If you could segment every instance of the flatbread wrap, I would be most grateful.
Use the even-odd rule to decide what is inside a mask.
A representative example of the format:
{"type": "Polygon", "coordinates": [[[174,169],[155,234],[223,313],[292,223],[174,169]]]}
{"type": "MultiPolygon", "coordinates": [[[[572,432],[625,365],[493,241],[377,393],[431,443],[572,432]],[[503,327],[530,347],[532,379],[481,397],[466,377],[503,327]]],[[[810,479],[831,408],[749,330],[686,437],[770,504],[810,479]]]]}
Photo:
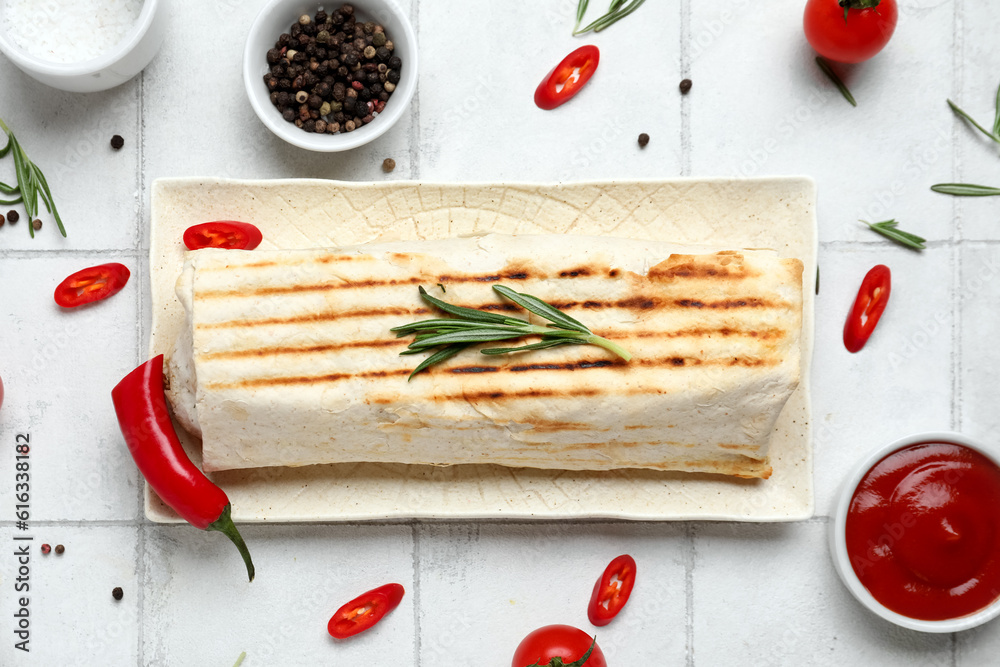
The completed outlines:
{"type": "Polygon", "coordinates": [[[488,235],[439,241],[396,242],[326,250],[264,251],[199,250],[188,254],[176,289],[188,321],[168,360],[169,397],[179,422],[203,439],[203,466],[208,470],[366,461],[438,465],[474,463],[573,470],[636,468],[709,472],[748,477],[768,477],[768,441],[779,413],[799,380],[802,309],[802,262],[769,251],[679,247],[672,244],[614,238],[561,235],[488,235]],[[548,301],[633,354],[628,363],[590,344],[488,357],[473,347],[407,381],[420,356],[399,356],[413,338],[397,338],[390,329],[416,320],[444,316],[419,298],[419,285],[448,303],[486,310],[503,310],[540,324],[544,321],[502,300],[490,287],[499,283],[548,301]]]}

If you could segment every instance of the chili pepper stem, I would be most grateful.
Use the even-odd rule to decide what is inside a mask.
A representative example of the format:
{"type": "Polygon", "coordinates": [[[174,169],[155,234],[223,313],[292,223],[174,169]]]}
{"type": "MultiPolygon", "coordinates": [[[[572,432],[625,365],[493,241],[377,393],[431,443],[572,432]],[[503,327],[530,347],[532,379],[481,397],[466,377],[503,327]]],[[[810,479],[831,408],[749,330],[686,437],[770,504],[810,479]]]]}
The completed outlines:
{"type": "Polygon", "coordinates": [[[240,533],[231,518],[231,504],[227,504],[219,518],[207,527],[206,530],[212,530],[220,532],[226,535],[236,546],[246,565],[249,581],[253,581],[255,574],[255,570],[250,553],[240,533]]]}

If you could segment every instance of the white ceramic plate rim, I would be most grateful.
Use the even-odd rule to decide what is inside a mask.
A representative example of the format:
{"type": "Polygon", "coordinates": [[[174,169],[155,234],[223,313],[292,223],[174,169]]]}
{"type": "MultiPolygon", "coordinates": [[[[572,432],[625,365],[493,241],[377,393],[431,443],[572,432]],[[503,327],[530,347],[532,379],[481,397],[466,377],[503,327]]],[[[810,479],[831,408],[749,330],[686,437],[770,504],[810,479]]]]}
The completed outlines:
{"type": "Polygon", "coordinates": [[[978,626],[1000,615],[1000,600],[970,615],[954,619],[931,621],[911,618],[890,610],[877,601],[859,580],[850,562],[847,550],[845,529],[848,510],[856,488],[864,475],[879,461],[899,449],[921,443],[938,442],[959,444],[979,452],[1000,466],[999,454],[961,433],[945,431],[933,431],[910,434],[881,447],[857,464],[845,480],[839,495],[830,527],[829,539],[834,566],[845,586],[864,606],[882,618],[902,627],[928,633],[947,633],[965,630],[978,626]]]}
{"type": "MultiPolygon", "coordinates": [[[[252,209],[278,234],[288,223],[274,220],[274,210],[259,208],[260,201],[281,202],[281,211],[294,210],[296,198],[322,196],[323,213],[328,216],[333,193],[346,193],[371,201],[373,190],[387,202],[389,198],[416,199],[414,190],[438,188],[442,194],[461,190],[464,201],[484,197],[510,197],[516,206],[526,191],[562,201],[567,197],[631,195],[637,208],[664,216],[683,242],[688,218],[684,206],[735,206],[730,214],[695,211],[693,233],[703,234],[707,223],[715,235],[712,240],[686,242],[716,245],[727,242],[733,224],[748,226],[737,238],[754,237],[755,242],[733,242],[733,247],[796,248],[793,255],[804,261],[803,369],[800,386],[787,409],[785,458],[765,487],[741,485],[731,480],[673,472],[677,479],[648,479],[627,475],[628,494],[613,480],[607,484],[633,499],[605,505],[592,496],[550,506],[537,493],[552,493],[547,483],[529,479],[517,500],[494,505],[495,495],[477,503],[429,502],[447,491],[417,473],[413,483],[427,489],[418,505],[350,501],[306,510],[272,506],[270,498],[257,511],[234,498],[234,518],[239,521],[357,521],[414,519],[475,520],[618,519],[644,521],[685,520],[723,520],[773,522],[804,520],[813,515],[812,455],[810,442],[809,375],[814,336],[813,295],[817,248],[814,181],[807,177],[769,177],[749,179],[653,179],[559,183],[444,183],[401,181],[356,183],[303,179],[260,181],[201,178],[158,179],[153,185],[150,259],[153,308],[151,355],[168,350],[178,325],[173,287],[183,256],[177,241],[186,225],[205,220],[206,215],[241,215],[240,202],[252,201],[259,205],[252,209]],[[659,209],[651,195],[664,188],[675,197],[669,209],[659,209]],[[785,202],[786,196],[798,200],[794,207],[785,202]],[[783,224],[774,221],[788,212],[783,224]],[[695,501],[674,503],[674,498],[695,501]]],[[[180,519],[146,488],[146,515],[156,522],[175,522],[180,519]]],[[[251,479],[229,478],[250,503],[260,502],[251,479]]],[[[393,228],[380,216],[372,234],[393,228]]],[[[629,237],[632,226],[622,224],[616,235],[629,237]]],[[[302,245],[283,245],[277,237],[271,247],[307,247],[302,245]]],[[[605,481],[590,481],[588,487],[605,487],[605,481]]],[[[575,233],[601,234],[574,226],[575,233]]],[[[383,494],[386,488],[375,483],[374,492],[383,494]]],[[[522,229],[517,233],[554,233],[522,229]]],[[[339,485],[356,493],[357,485],[339,485]]],[[[555,490],[563,490],[562,480],[556,480],[555,490]]],[[[342,243],[357,243],[365,241],[347,238],[342,243]]],[[[644,238],[654,231],[648,231],[632,238],[644,238]]],[[[299,210],[296,220],[309,217],[299,210]]],[[[657,235],[669,231],[655,228],[657,235]]]]}

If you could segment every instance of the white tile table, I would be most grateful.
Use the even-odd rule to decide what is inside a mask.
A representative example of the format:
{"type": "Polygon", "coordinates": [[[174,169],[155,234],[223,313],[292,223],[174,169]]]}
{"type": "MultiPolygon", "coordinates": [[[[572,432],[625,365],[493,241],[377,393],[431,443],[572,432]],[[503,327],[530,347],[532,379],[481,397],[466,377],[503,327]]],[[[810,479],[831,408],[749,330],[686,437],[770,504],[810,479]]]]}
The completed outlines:
{"type": "MultiPolygon", "coordinates": [[[[556,621],[588,626],[584,607],[597,573],[617,553],[631,552],[640,563],[640,580],[626,613],[597,633],[612,665],[985,665],[996,661],[1000,624],[957,635],[924,635],[895,628],[862,610],[837,580],[827,554],[826,532],[835,489],[854,462],[881,443],[915,430],[956,429],[996,443],[1000,430],[996,407],[1000,360],[1000,200],[951,198],[928,191],[935,181],[971,181],[1000,186],[1000,150],[954,118],[944,102],[950,96],[983,122],[990,121],[1000,70],[1000,11],[994,3],[901,0],[900,26],[888,49],[869,64],[842,69],[860,105],[850,108],[816,68],[801,32],[802,0],[648,3],[630,18],[595,37],[571,38],[574,0],[405,1],[417,29],[422,59],[418,93],[408,116],[378,141],[348,154],[310,154],[283,144],[264,129],[246,102],[239,70],[245,33],[261,2],[175,0],[164,49],[139,78],[107,93],[80,95],[48,90],[0,58],[0,112],[50,179],[70,237],[60,238],[50,218],[33,241],[24,222],[0,228],[0,368],[7,391],[0,424],[0,665],[229,665],[246,650],[246,665],[508,665],[514,645],[532,627],[556,621]],[[258,580],[248,585],[231,545],[219,535],[148,523],[141,514],[142,481],[124,451],[107,394],[116,380],[144,359],[149,328],[148,267],[149,184],[164,176],[295,177],[467,181],[759,176],[807,174],[818,180],[822,278],[813,371],[817,516],[795,524],[571,522],[501,522],[253,525],[242,529],[258,563],[258,580]],[[844,318],[864,271],[879,262],[893,269],[893,297],[884,321],[863,354],[849,355],[839,341],[844,318]],[[326,619],[346,598],[392,579],[408,588],[402,605],[376,630],[341,644],[325,635],[326,619]],[[530,103],[537,82],[566,52],[586,41],[602,48],[602,69],[573,103],[549,114],[530,103]],[[50,300],[54,283],[76,268],[107,261],[123,261],[134,273],[123,294],[78,313],[62,313],[50,300]],[[15,650],[15,537],[31,534],[30,654],[15,650]],[[32,494],[30,531],[15,528],[13,444],[18,433],[31,433],[32,494]],[[921,255],[890,244],[855,221],[893,218],[930,241],[921,255]],[[65,544],[66,553],[41,555],[40,543],[65,544]],[[682,98],[676,86],[684,76],[694,79],[691,94],[682,98]],[[126,138],[122,151],[108,148],[112,133],[126,138]],[[387,156],[398,165],[388,176],[380,168],[387,156]],[[635,142],[640,131],[652,137],[644,151],[635,142]]],[[[0,180],[9,181],[13,167],[0,161],[0,180]]]]}

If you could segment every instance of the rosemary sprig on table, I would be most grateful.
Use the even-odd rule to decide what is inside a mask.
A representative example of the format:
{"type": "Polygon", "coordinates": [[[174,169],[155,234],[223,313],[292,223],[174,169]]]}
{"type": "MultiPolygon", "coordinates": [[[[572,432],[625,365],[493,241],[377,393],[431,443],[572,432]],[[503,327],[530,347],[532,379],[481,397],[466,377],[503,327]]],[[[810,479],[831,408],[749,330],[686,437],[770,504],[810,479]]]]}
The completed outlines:
{"type": "Polygon", "coordinates": [[[857,107],[857,102],[844,82],[836,73],[828,62],[820,56],[816,56],[815,60],[818,66],[837,87],[843,96],[852,106],[857,107]]]}
{"type": "Polygon", "coordinates": [[[971,124],[973,126],[996,143],[1000,143],[1000,88],[998,88],[996,107],[996,115],[992,133],[975,121],[970,115],[965,112],[948,98],[947,102],[954,113],[971,124]]]}
{"type": "Polygon", "coordinates": [[[932,185],[931,189],[936,192],[956,196],[1000,196],[1000,188],[982,185],[959,183],[944,183],[932,185]]]}
{"type": "Polygon", "coordinates": [[[579,28],[588,7],[589,0],[579,0],[575,25],[572,35],[577,36],[591,31],[599,32],[632,13],[643,4],[646,0],[612,0],[608,12],[583,28],[579,28]]]}
{"type": "Polygon", "coordinates": [[[0,159],[9,153],[13,155],[17,183],[16,187],[0,183],[0,191],[7,195],[17,195],[16,199],[0,201],[3,206],[22,202],[28,218],[27,225],[30,235],[34,238],[34,228],[32,223],[39,211],[38,198],[40,197],[45,208],[53,215],[62,236],[66,237],[66,232],[54,202],[50,189],[43,173],[29,158],[8,126],[0,118],[0,128],[6,133],[8,140],[6,146],[0,150],[0,159]]]}
{"type": "Polygon", "coordinates": [[[482,354],[493,355],[550,348],[562,345],[591,344],[605,348],[628,362],[631,354],[613,342],[594,334],[584,324],[537,297],[515,291],[502,285],[494,285],[493,289],[504,298],[551,322],[545,326],[534,325],[526,320],[454,305],[430,296],[423,287],[419,287],[420,295],[426,302],[455,317],[417,321],[391,329],[399,338],[415,333],[415,339],[401,355],[408,355],[434,351],[412,371],[408,379],[435,364],[445,361],[470,346],[479,343],[518,339],[527,336],[540,336],[542,341],[517,347],[486,348],[481,350],[482,354]]]}
{"type": "Polygon", "coordinates": [[[913,234],[898,229],[898,222],[893,219],[880,222],[873,223],[863,220],[859,221],[864,223],[874,231],[906,247],[917,250],[924,250],[926,239],[913,234]]]}

